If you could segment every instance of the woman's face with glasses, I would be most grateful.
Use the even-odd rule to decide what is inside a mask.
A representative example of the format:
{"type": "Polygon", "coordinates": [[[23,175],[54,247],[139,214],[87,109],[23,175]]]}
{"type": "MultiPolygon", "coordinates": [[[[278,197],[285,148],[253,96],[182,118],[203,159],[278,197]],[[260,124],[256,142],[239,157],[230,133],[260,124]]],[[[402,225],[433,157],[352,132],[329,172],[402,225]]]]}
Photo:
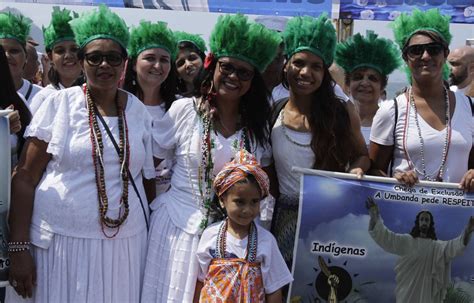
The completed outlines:
{"type": "Polygon", "coordinates": [[[97,39],[86,45],[84,51],[84,58],[81,62],[87,81],[88,85],[97,87],[103,89],[116,89],[121,75],[124,68],[125,60],[120,45],[114,41],[109,39],[97,39]]]}
{"type": "Polygon", "coordinates": [[[422,34],[416,34],[411,37],[407,46],[404,50],[404,57],[408,66],[409,67],[415,81],[425,78],[433,78],[442,77],[443,66],[446,61],[447,51],[446,53],[444,47],[441,43],[433,41],[430,37],[422,34]]]}
{"type": "Polygon", "coordinates": [[[218,96],[237,100],[248,92],[250,88],[254,74],[254,68],[247,62],[237,59],[229,57],[220,57],[216,65],[213,79],[215,91],[217,92],[218,96]]]}

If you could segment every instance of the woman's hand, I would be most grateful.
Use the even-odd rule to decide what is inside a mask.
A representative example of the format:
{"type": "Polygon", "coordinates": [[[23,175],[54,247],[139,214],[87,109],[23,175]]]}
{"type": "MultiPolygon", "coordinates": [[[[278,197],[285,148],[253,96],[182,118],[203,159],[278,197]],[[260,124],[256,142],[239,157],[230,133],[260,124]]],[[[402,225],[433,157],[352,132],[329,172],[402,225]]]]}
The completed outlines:
{"type": "Polygon", "coordinates": [[[18,295],[24,298],[31,298],[33,293],[33,287],[36,286],[36,270],[33,258],[28,250],[26,251],[16,252],[10,253],[10,259],[11,263],[9,271],[9,278],[10,284],[14,288],[18,295]]]}
{"type": "Polygon", "coordinates": [[[459,188],[464,190],[467,191],[474,191],[474,169],[469,169],[464,175],[460,182],[459,187],[459,188]]]}
{"type": "Polygon", "coordinates": [[[8,119],[9,119],[10,131],[11,134],[15,134],[19,132],[21,129],[21,123],[19,114],[18,110],[14,110],[14,109],[13,105],[11,105],[6,109],[12,109],[13,111],[7,115],[8,119]]]}
{"type": "Polygon", "coordinates": [[[356,175],[358,179],[361,179],[362,178],[364,174],[364,170],[362,168],[358,167],[356,168],[351,169],[350,168],[349,173],[354,174],[356,175]]]}
{"type": "Polygon", "coordinates": [[[410,171],[402,172],[394,172],[396,173],[392,176],[396,179],[401,183],[410,187],[414,186],[415,184],[419,182],[418,176],[417,175],[415,171],[411,170],[410,171]]]}

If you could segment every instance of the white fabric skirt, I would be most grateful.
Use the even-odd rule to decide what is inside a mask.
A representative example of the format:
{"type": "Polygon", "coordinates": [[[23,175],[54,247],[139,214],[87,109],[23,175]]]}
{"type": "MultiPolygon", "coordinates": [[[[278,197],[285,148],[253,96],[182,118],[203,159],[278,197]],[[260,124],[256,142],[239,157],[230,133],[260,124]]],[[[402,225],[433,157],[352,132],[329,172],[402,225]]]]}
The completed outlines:
{"type": "Polygon", "coordinates": [[[198,273],[198,263],[195,255],[197,250],[199,239],[197,235],[189,234],[174,225],[167,211],[165,204],[161,204],[152,214],[146,263],[142,294],[142,303],[157,303],[174,302],[185,303],[192,302],[198,273]]]}
{"type": "Polygon", "coordinates": [[[48,249],[44,249],[33,246],[31,251],[36,264],[37,276],[37,283],[31,299],[26,300],[17,295],[13,287],[6,287],[6,302],[47,302],[52,303],[61,302],[89,302],[93,303],[104,302],[139,302],[142,282],[147,241],[146,229],[133,237],[118,239],[87,239],[64,236],[55,234],[48,249]]]}

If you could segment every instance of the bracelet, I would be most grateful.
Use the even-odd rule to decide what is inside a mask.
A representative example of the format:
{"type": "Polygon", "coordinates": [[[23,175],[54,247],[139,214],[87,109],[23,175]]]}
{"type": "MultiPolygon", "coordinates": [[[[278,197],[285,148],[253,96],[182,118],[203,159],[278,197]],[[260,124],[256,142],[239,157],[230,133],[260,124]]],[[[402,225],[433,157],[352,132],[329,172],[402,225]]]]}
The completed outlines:
{"type": "Polygon", "coordinates": [[[27,241],[23,242],[8,242],[8,250],[6,250],[10,253],[15,252],[19,252],[26,251],[30,249],[31,242],[27,241]]]}

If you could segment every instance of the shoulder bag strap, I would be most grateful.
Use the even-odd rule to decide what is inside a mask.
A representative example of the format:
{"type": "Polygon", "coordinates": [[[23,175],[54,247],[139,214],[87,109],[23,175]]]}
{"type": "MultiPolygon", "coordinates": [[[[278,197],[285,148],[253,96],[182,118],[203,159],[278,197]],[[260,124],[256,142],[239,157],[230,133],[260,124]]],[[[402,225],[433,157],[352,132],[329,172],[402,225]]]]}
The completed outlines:
{"type": "MultiPolygon", "coordinates": [[[[108,126],[102,116],[99,112],[95,106],[94,107],[94,111],[97,116],[104,127],[116,150],[117,154],[119,154],[119,147],[108,126]]],[[[128,167],[127,166],[127,171],[129,178],[136,193],[139,199],[145,220],[147,231],[149,230],[149,224],[145,209],[143,204],[143,200],[142,200],[136,185],[134,181],[130,171],[128,167]]]]}

